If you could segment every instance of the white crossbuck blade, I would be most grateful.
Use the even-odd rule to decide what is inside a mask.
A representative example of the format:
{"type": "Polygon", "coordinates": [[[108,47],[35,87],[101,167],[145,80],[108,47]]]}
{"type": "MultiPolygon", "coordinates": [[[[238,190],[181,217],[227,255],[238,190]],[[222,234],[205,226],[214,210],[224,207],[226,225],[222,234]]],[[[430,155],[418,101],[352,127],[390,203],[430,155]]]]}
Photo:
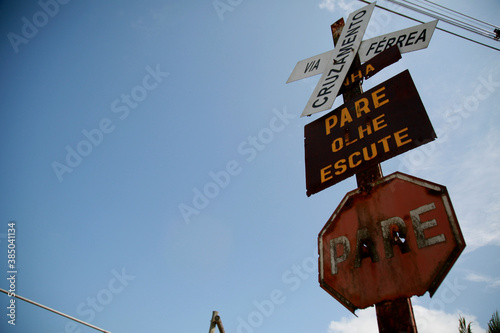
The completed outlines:
{"type": "MultiPolygon", "coordinates": [[[[367,10],[367,6],[349,15],[348,22],[342,32],[345,38],[341,35],[335,49],[300,61],[296,65],[287,81],[287,83],[324,73],[312,95],[301,116],[308,115],[329,109],[333,104],[335,97],[331,97],[334,87],[331,84],[334,78],[335,82],[339,89],[350,66],[345,65],[343,69],[347,67],[343,76],[336,72],[340,66],[337,60],[345,60],[341,57],[346,54],[342,45],[349,46],[349,40],[353,38],[356,27],[356,20],[349,24],[349,18],[359,16],[360,11],[367,10]],[[328,94],[327,101],[323,98],[323,94],[330,88],[332,93],[328,94]],[[324,102],[320,107],[314,107],[313,104],[318,105],[324,102]],[[349,30],[349,26],[354,27],[349,30]],[[334,77],[333,74],[338,75],[334,77]]],[[[398,45],[400,53],[404,53],[427,48],[438,21],[437,20],[362,41],[360,44],[358,54],[362,63],[369,60],[386,49],[394,45],[398,45]]],[[[337,89],[334,96],[338,93],[337,89]]]]}
{"type": "Polygon", "coordinates": [[[301,116],[307,116],[331,108],[338,93],[361,44],[361,41],[376,3],[371,4],[351,13],[348,18],[337,42],[337,46],[333,51],[327,63],[323,74],[313,92],[301,116]]]}

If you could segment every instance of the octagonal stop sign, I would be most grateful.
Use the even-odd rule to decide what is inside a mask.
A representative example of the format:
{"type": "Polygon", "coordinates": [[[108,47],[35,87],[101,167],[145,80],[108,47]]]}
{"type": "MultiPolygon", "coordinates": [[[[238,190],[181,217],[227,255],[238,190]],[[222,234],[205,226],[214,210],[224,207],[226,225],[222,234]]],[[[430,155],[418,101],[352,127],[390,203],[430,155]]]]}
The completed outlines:
{"type": "Polygon", "coordinates": [[[397,172],[373,182],[367,191],[355,190],[347,194],[319,234],[319,281],[322,288],[353,312],[358,308],[362,309],[383,301],[416,295],[421,296],[428,290],[432,296],[458,257],[465,247],[465,242],[457,221],[446,187],[397,172]]]}

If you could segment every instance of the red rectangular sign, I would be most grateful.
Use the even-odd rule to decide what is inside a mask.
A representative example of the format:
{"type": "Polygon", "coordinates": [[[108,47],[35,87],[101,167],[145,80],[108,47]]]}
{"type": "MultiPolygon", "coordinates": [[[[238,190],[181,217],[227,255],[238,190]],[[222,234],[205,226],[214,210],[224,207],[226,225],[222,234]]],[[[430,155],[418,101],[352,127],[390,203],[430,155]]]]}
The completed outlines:
{"type": "Polygon", "coordinates": [[[407,70],[349,101],[322,117],[305,126],[305,159],[307,196],[312,195],[353,175],[395,156],[436,139],[436,135],[411,77],[407,70]]]}

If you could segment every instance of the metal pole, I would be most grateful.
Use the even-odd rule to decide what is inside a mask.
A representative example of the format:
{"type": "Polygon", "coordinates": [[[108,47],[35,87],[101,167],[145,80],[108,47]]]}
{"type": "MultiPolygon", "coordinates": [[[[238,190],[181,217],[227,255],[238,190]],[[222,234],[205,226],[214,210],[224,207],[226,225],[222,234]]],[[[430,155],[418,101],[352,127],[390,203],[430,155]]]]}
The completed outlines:
{"type": "Polygon", "coordinates": [[[225,331],[221,321],[220,316],[216,316],[216,320],[217,326],[219,330],[220,333],[225,333],[225,331]]]}
{"type": "MultiPolygon", "coordinates": [[[[375,305],[379,330],[382,333],[417,333],[413,310],[410,298],[401,298],[394,300],[381,302],[375,305]]],[[[370,183],[383,177],[381,165],[377,165],[357,174],[356,179],[358,187],[363,191],[368,189],[370,183]]],[[[344,103],[347,101],[355,98],[363,93],[361,81],[353,87],[343,92],[344,103]]],[[[344,23],[342,19],[331,25],[331,30],[335,45],[341,33],[344,23]]],[[[349,73],[361,67],[361,63],[358,55],[356,55],[349,73]]]]}
{"type": "Polygon", "coordinates": [[[216,323],[216,317],[218,317],[218,313],[217,311],[213,311],[211,321],[210,319],[210,324],[209,333],[215,333],[216,323]]]}
{"type": "Polygon", "coordinates": [[[417,330],[412,306],[410,298],[401,298],[391,301],[386,301],[376,304],[377,324],[378,322],[379,332],[384,333],[398,333],[402,332],[407,333],[417,333],[417,330]]]}
{"type": "Polygon", "coordinates": [[[0,288],[0,291],[10,296],[13,296],[19,299],[52,312],[79,323],[87,326],[104,333],[112,333],[109,331],[107,331],[98,327],[85,322],[73,317],[43,305],[16,294],[10,294],[5,290],[0,288]]]}
{"type": "Polygon", "coordinates": [[[210,323],[209,333],[215,333],[215,331],[216,325],[219,330],[220,333],[225,333],[225,331],[220,318],[217,311],[213,311],[212,316],[210,323]]]}

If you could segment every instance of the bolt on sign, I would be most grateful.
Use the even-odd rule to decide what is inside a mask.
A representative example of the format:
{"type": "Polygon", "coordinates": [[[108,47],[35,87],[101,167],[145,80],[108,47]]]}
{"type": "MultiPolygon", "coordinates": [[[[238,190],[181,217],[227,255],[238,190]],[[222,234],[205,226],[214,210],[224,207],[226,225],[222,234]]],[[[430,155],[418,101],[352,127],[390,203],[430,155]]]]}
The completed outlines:
{"type": "Polygon", "coordinates": [[[397,155],[434,140],[436,135],[408,70],[407,70],[349,101],[327,114],[305,126],[305,153],[306,187],[308,197],[351,176],[397,155]]]}
{"type": "Polygon", "coordinates": [[[427,292],[433,295],[465,247],[465,242],[456,218],[446,187],[397,172],[371,183],[371,191],[365,193],[359,189],[349,192],[341,202],[318,236],[319,252],[319,278],[320,286],[352,312],[384,301],[413,296],[421,296],[427,292]]]}

